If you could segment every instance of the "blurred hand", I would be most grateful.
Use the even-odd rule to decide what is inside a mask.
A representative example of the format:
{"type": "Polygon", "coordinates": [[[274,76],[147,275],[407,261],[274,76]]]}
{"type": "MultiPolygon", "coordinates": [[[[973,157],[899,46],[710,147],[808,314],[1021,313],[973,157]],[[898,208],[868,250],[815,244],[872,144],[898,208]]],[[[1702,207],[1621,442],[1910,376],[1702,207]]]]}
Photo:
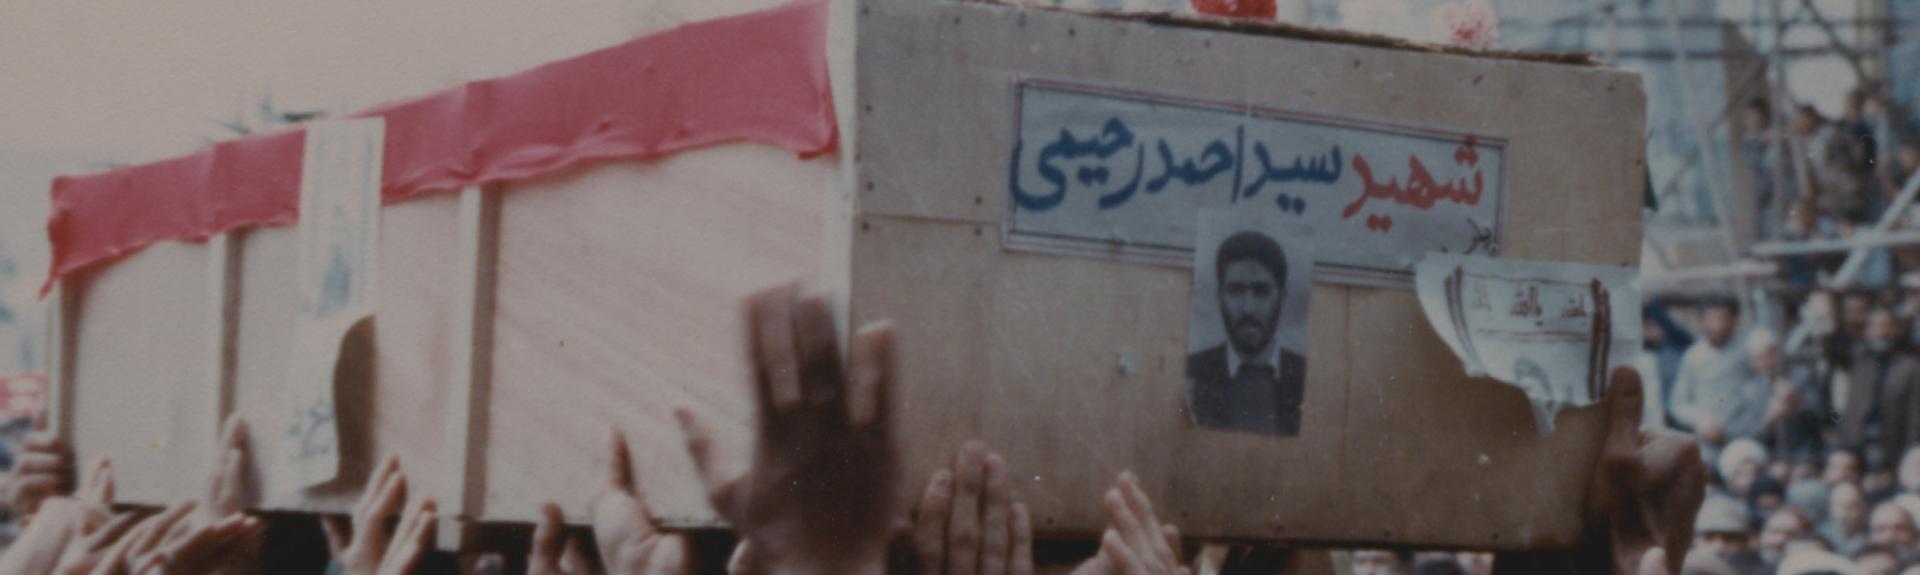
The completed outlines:
{"type": "Polygon", "coordinates": [[[57,567],[51,572],[62,575],[84,575],[97,572],[125,572],[124,554],[117,549],[125,536],[142,520],[142,514],[130,511],[114,515],[106,525],[83,536],[76,534],[70,536],[59,558],[57,567]]]}
{"type": "Polygon", "coordinates": [[[351,526],[339,517],[327,516],[322,518],[322,525],[334,560],[345,575],[400,575],[412,572],[433,541],[435,529],[435,503],[430,499],[422,499],[407,508],[397,525],[388,523],[406,500],[407,485],[397,457],[390,457],[375,473],[354,509],[351,526]]]}
{"type": "Polygon", "coordinates": [[[620,432],[616,429],[609,431],[609,452],[600,490],[591,504],[594,536],[600,551],[602,563],[611,574],[678,575],[688,573],[687,541],[681,536],[663,534],[653,522],[650,512],[642,500],[634,477],[628,444],[620,432]]]}
{"type": "Polygon", "coordinates": [[[216,521],[197,523],[180,531],[180,526],[189,524],[191,512],[200,507],[196,502],[190,501],[175,506],[143,525],[151,528],[143,532],[137,526],[120,548],[125,554],[125,565],[131,566],[130,572],[145,575],[202,574],[233,568],[232,556],[250,552],[257,553],[257,543],[264,528],[258,519],[241,514],[229,514],[216,521]]]}
{"type": "Polygon", "coordinates": [[[600,573],[578,537],[564,533],[563,515],[559,507],[551,502],[542,506],[542,514],[534,532],[528,564],[528,575],[588,575],[600,573]]]}
{"type": "Polygon", "coordinates": [[[105,542],[108,546],[104,555],[95,560],[91,572],[103,575],[118,575],[134,572],[133,567],[160,559],[157,554],[165,542],[167,533],[198,504],[193,501],[186,501],[172,505],[159,513],[146,516],[135,523],[113,541],[105,542]]]}
{"type": "Polygon", "coordinates": [[[16,540],[0,556],[0,573],[11,574],[50,573],[58,566],[69,542],[93,532],[101,517],[90,505],[68,497],[52,497],[41,502],[41,508],[36,520],[29,524],[16,540]]]}
{"type": "Polygon", "coordinates": [[[687,444],[714,508],[752,545],[753,572],[776,575],[880,573],[885,568],[887,540],[893,515],[892,498],[900,472],[890,430],[887,391],[893,377],[891,328],[883,324],[865,327],[851,337],[851,361],[842,365],[833,317],[823,296],[800,297],[793,285],[756,294],[748,300],[747,323],[749,354],[758,409],[756,450],[750,468],[741,474],[718,469],[709,430],[687,408],[676,410],[687,444]]]}
{"type": "Polygon", "coordinates": [[[1177,528],[1170,524],[1162,525],[1149,499],[1139,486],[1137,477],[1130,472],[1123,472],[1104,496],[1110,520],[1108,528],[1103,535],[1100,548],[1096,555],[1075,569],[1072,575],[1191,575],[1191,570],[1184,565],[1179,553],[1181,542],[1177,528]]]}
{"type": "Polygon", "coordinates": [[[112,498],[113,489],[109,463],[102,459],[89,476],[88,482],[75,497],[54,496],[39,501],[36,517],[0,557],[0,573],[51,573],[58,568],[68,547],[75,541],[87,536],[110,519],[104,503],[112,498]]]}
{"type": "Polygon", "coordinates": [[[139,514],[130,512],[110,516],[110,504],[114,494],[114,482],[109,460],[101,459],[89,473],[72,500],[62,499],[63,503],[74,505],[82,517],[75,530],[71,527],[53,573],[82,574],[89,573],[102,564],[111,552],[111,547],[140,519],[139,514]],[[104,522],[104,527],[94,527],[104,522]]]}
{"type": "Polygon", "coordinates": [[[1664,430],[1640,431],[1643,389],[1638,373],[1628,367],[1613,371],[1607,395],[1609,426],[1601,458],[1589,487],[1588,515],[1592,534],[1605,534],[1610,542],[1610,552],[1614,573],[1678,573],[1694,536],[1694,519],[1705,499],[1706,469],[1697,443],[1680,433],[1664,430]]]}
{"type": "Polygon", "coordinates": [[[956,456],[951,470],[935,472],[920,500],[913,522],[914,546],[922,575],[1032,575],[1034,571],[1032,547],[1031,519],[1024,504],[1013,501],[1009,476],[1004,461],[998,453],[989,453],[984,444],[974,441],[966,444],[956,456]]]}
{"type": "Polygon", "coordinates": [[[198,531],[200,542],[214,541],[232,531],[251,538],[230,545],[222,545],[221,563],[201,572],[229,575],[257,572],[260,567],[261,529],[242,529],[235,518],[245,511],[246,479],[250,463],[248,443],[248,429],[243,419],[231,415],[223,425],[218,449],[219,463],[210,471],[205,489],[202,493],[194,512],[173,526],[166,538],[169,543],[186,541],[198,531]],[[225,525],[224,530],[215,526],[225,525]]]}
{"type": "Polygon", "coordinates": [[[67,445],[48,431],[45,415],[34,419],[34,431],[28,434],[23,443],[14,467],[6,476],[4,494],[6,502],[17,515],[28,516],[36,513],[42,501],[49,497],[64,493],[71,487],[72,469],[72,454],[67,445]]]}

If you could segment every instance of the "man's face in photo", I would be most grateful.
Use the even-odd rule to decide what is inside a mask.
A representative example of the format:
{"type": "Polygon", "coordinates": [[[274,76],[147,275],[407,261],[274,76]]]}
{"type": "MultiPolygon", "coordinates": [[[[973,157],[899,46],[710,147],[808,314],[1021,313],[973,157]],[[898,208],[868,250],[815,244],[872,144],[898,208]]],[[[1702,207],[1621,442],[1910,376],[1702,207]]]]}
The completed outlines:
{"type": "Polygon", "coordinates": [[[1265,349],[1275,334],[1284,297],[1284,289],[1269,270],[1255,260],[1236,260],[1228,262],[1221,276],[1220,301],[1223,322],[1236,352],[1245,355],[1258,353],[1265,349]]]}

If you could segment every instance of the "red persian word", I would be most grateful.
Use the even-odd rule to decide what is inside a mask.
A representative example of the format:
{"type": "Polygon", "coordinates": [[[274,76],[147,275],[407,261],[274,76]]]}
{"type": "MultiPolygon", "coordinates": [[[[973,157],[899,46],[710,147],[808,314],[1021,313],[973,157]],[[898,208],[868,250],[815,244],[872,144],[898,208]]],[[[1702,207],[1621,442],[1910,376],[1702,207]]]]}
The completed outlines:
{"type": "MultiPolygon", "coordinates": [[[[1355,215],[1372,199],[1382,199],[1424,210],[1429,209],[1443,200],[1470,206],[1478,204],[1483,192],[1483,178],[1481,172],[1475,170],[1470,181],[1465,177],[1443,183],[1436,180],[1418,157],[1409,156],[1409,174],[1404,185],[1397,178],[1390,178],[1384,183],[1376,181],[1370,165],[1360,154],[1355,153],[1351,164],[1363,181],[1362,194],[1343,208],[1342,217],[1348,219],[1355,215]]],[[[1478,158],[1470,140],[1453,154],[1456,163],[1468,166],[1476,165],[1478,158]]]]}

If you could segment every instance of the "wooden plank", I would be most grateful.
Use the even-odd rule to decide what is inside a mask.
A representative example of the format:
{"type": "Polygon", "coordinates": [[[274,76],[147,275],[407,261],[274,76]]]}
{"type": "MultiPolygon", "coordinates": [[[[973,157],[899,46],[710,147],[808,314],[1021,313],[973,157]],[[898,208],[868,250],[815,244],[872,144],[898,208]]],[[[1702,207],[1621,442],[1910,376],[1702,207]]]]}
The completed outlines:
{"type": "Polygon", "coordinates": [[[861,3],[856,173],[848,175],[859,193],[852,229],[851,313],[855,322],[892,318],[900,327],[903,383],[899,396],[910,473],[903,501],[966,439],[983,438],[1005,453],[1042,533],[1085,537],[1105,524],[1098,494],[1118,470],[1133,469],[1184,533],[1207,538],[1271,538],[1299,542],[1368,542],[1488,548],[1556,547],[1572,543],[1581,530],[1579,506],[1598,443],[1598,410],[1563,411],[1553,436],[1538,438],[1523,394],[1488,380],[1470,379],[1427,325],[1410,290],[1319,284],[1312,286],[1304,431],[1290,440],[1196,430],[1182,411],[1191,269],[1004,251],[1001,227],[1009,208],[1006,174],[1020,81],[1048,79],[1417,126],[1461,127],[1506,138],[1503,257],[1638,266],[1644,105],[1637,77],[1616,70],[1477,58],[1197,29],[982,4],[869,0],[861,3]]]}
{"type": "Polygon", "coordinates": [[[206,245],[156,244],[107,268],[89,272],[71,281],[66,296],[72,297],[72,346],[69,404],[60,407],[73,417],[72,440],[78,462],[86,465],[102,457],[112,459],[117,482],[116,499],[125,503],[166,504],[203,482],[214,435],[205,431],[211,424],[210,366],[204,359],[212,345],[207,325],[214,312],[205,281],[210,255],[206,245]]]}
{"type": "Polygon", "coordinates": [[[77,327],[73,309],[76,296],[71,294],[77,282],[63,282],[55,286],[47,300],[48,318],[49,396],[45,415],[48,432],[63,441],[71,441],[74,422],[72,412],[74,388],[72,375],[76,348],[72,337],[77,327]]]}
{"type": "MultiPolygon", "coordinates": [[[[446,361],[455,338],[453,331],[457,260],[458,196],[442,195],[389,206],[382,211],[377,311],[371,332],[358,331],[347,337],[336,382],[342,453],[340,478],[305,491],[260,476],[262,510],[343,513],[348,511],[373,467],[390,454],[399,454],[409,479],[410,497],[433,497],[444,506],[453,504],[455,494],[445,491],[447,469],[446,416],[461,412],[449,403],[452,376],[446,361]]],[[[284,405],[278,396],[293,344],[289,338],[295,317],[293,290],[299,248],[294,227],[256,229],[245,240],[237,339],[235,406],[254,428],[257,461],[276,461],[283,443],[275,434],[286,428],[284,405]]]]}
{"type": "Polygon", "coordinates": [[[442,550],[459,550],[470,521],[480,518],[484,510],[486,468],[483,455],[486,448],[491,364],[494,276],[498,245],[499,189],[474,186],[460,191],[458,219],[457,269],[452,281],[457,282],[453,305],[452,345],[447,347],[450,376],[446,435],[448,468],[443,478],[448,484],[441,490],[454,498],[441,506],[444,519],[438,534],[442,550]]]}
{"type": "Polygon", "coordinates": [[[740,302],[753,291],[814,274],[821,255],[820,207],[824,192],[837,182],[834,158],[800,161],[782,150],[750,145],[728,145],[687,152],[652,164],[614,164],[550,179],[513,185],[502,195],[488,437],[485,511],[490,520],[532,521],[546,499],[560,504],[571,521],[585,522],[586,505],[596,488],[609,425],[619,425],[632,445],[637,477],[655,514],[671,525],[712,526],[719,521],[707,505],[671,414],[675,406],[688,406],[714,423],[721,447],[732,463],[743,464],[751,449],[747,429],[754,412],[748,397],[740,302]]]}
{"type": "MultiPolygon", "coordinates": [[[[217,449],[219,434],[225,419],[233,410],[233,388],[235,381],[235,363],[238,343],[236,339],[240,294],[239,288],[242,240],[246,230],[235,230],[216,235],[208,240],[208,300],[213,309],[209,317],[210,342],[207,373],[211,374],[206,383],[209,387],[205,396],[213,398],[212,404],[203,407],[210,410],[212,417],[199,420],[208,449],[217,449]]],[[[219,461],[218,452],[209,452],[207,461],[219,461]]]]}

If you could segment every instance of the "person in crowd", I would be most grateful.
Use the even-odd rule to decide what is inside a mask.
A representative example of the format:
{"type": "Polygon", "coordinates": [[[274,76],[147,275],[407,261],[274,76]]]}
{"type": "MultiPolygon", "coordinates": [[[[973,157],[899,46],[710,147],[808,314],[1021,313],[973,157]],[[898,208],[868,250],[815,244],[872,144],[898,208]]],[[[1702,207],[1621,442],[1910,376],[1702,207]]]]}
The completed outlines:
{"type": "MultiPolygon", "coordinates": [[[[1785,456],[1819,453],[1823,442],[1822,432],[1823,418],[1820,409],[1819,387],[1816,382],[1813,366],[1802,363],[1790,364],[1784,362],[1781,347],[1772,331],[1763,328],[1752,331],[1746,338],[1746,365],[1750,383],[1744,389],[1764,388],[1768,396],[1761,416],[1759,437],[1778,454],[1785,456]]],[[[1790,468],[1790,457],[1780,457],[1777,462],[1790,468]]]]}
{"type": "Polygon", "coordinates": [[[1892,502],[1883,502],[1873,508],[1869,521],[1869,544],[1887,547],[1899,554],[1914,550],[1916,543],[1920,541],[1920,530],[1917,530],[1913,516],[1904,508],[1892,502]]]}
{"type": "Polygon", "coordinates": [[[1407,553],[1380,549],[1365,549],[1353,551],[1351,559],[1352,573],[1356,575],[1411,575],[1409,568],[1411,560],[1411,555],[1407,553]]]}
{"type": "Polygon", "coordinates": [[[1638,364],[1644,380],[1650,382],[1652,392],[1647,394],[1648,416],[1642,421],[1670,428],[1675,426],[1665,407],[1671,404],[1672,391],[1685,353],[1694,342],[1694,337],[1674,320],[1670,310],[1664,302],[1654,301],[1643,306],[1643,352],[1638,364]]]}
{"type": "Polygon", "coordinates": [[[1812,477],[1790,479],[1786,489],[1786,506],[1797,511],[1815,525],[1823,525],[1827,517],[1830,495],[1830,491],[1825,484],[1812,477]]]}
{"type": "MultiPolygon", "coordinates": [[[[1840,236],[1838,229],[1830,220],[1821,218],[1817,207],[1811,198],[1797,198],[1786,205],[1786,217],[1778,233],[1780,239],[1784,241],[1806,241],[1836,239],[1840,236]]],[[[1795,254],[1781,258],[1779,271],[1782,281],[1792,288],[1799,290],[1814,290],[1820,285],[1822,275],[1832,273],[1842,261],[1829,254],[1795,254]]]]}
{"type": "Polygon", "coordinates": [[[1754,526],[1755,530],[1760,529],[1766,520],[1776,513],[1787,509],[1785,493],[1785,486],[1768,476],[1762,475],[1754,481],[1753,485],[1749,487],[1746,502],[1751,516],[1757,522],[1754,526]]]}
{"type": "Polygon", "coordinates": [[[1829,500],[1828,520],[1820,530],[1821,535],[1831,542],[1836,552],[1849,555],[1867,542],[1868,532],[1868,523],[1867,504],[1863,493],[1855,483],[1841,483],[1833,486],[1829,500]]]}
{"type": "Polygon", "coordinates": [[[1783,554],[1789,561],[1797,554],[1812,552],[1823,553],[1835,553],[1835,547],[1825,538],[1816,533],[1806,533],[1790,539],[1785,546],[1783,554]]]}
{"type": "Polygon", "coordinates": [[[1852,558],[1856,566],[1857,572],[1863,575],[1894,575],[1898,566],[1899,550],[1883,545],[1866,545],[1852,554],[1852,558]]]}
{"type": "Polygon", "coordinates": [[[1845,163],[1857,172],[1856,179],[1865,185],[1869,203],[1865,221],[1875,221],[1886,206],[1886,199],[1875,168],[1879,162],[1878,127],[1877,114],[1870,110],[1874,105],[1871,89],[1866,86],[1858,86],[1848,92],[1843,102],[1841,114],[1834,123],[1839,135],[1847,139],[1845,163]]]}
{"type": "MultiPolygon", "coordinates": [[[[1825,486],[1821,481],[1821,458],[1825,456],[1824,452],[1819,454],[1801,454],[1793,456],[1791,464],[1790,480],[1795,483],[1811,481],[1825,486]]],[[[1823,490],[1821,494],[1823,499],[1825,494],[1823,490]]]]}
{"type": "Polygon", "coordinates": [[[1789,200],[1776,190],[1776,163],[1773,156],[1777,139],[1773,132],[1773,115],[1770,102],[1762,96],[1748,101],[1742,112],[1746,133],[1741,144],[1740,152],[1747,168],[1754,195],[1756,236],[1764,240],[1773,239],[1779,228],[1779,206],[1787,204],[1789,200]]]}
{"type": "Polygon", "coordinates": [[[1897,483],[1902,494],[1907,495],[1920,495],[1920,446],[1909,446],[1900,458],[1896,473],[1897,483]]]}
{"type": "Polygon", "coordinates": [[[1806,517],[1794,509],[1781,509],[1768,515],[1760,531],[1755,546],[1757,554],[1770,571],[1777,571],[1785,559],[1787,546],[1789,542],[1812,531],[1812,525],[1806,517]]]}
{"type": "Polygon", "coordinates": [[[1811,105],[1800,105],[1791,126],[1803,143],[1803,149],[1808,156],[1809,179],[1813,187],[1812,198],[1823,215],[1842,221],[1860,223],[1870,219],[1870,190],[1863,174],[1870,170],[1864,147],[1850,132],[1847,127],[1826,120],[1811,105]]]}
{"type": "Polygon", "coordinates": [[[1920,362],[1900,344],[1904,332],[1898,324],[1891,309],[1877,306],[1869,315],[1865,339],[1856,346],[1850,380],[1838,427],[1841,440],[1848,445],[1858,446],[1865,452],[1868,469],[1878,469],[1888,465],[1888,459],[1904,452],[1905,447],[1920,442],[1920,422],[1915,422],[1915,389],[1920,389],[1920,362]]]}
{"type": "Polygon", "coordinates": [[[1841,298],[1840,320],[1841,334],[1847,344],[1851,345],[1864,340],[1872,311],[1881,304],[1872,291],[1855,289],[1844,292],[1841,298]]]}
{"type": "Polygon", "coordinates": [[[1752,487],[1760,480],[1762,467],[1768,459],[1768,454],[1765,448],[1752,439],[1742,438],[1728,443],[1718,454],[1716,470],[1720,475],[1723,490],[1721,494],[1746,503],[1752,494],[1752,487]]]}
{"type": "Polygon", "coordinates": [[[1701,309],[1702,337],[1684,354],[1669,407],[1678,429],[1692,431],[1710,446],[1719,447],[1738,435],[1729,435],[1727,425],[1732,423],[1737,431],[1757,432],[1767,392],[1763,389],[1756,394],[1746,389],[1741,348],[1734,337],[1738,314],[1738,302],[1729,298],[1709,300],[1701,309]],[[1754,401],[1746,401],[1751,396],[1758,396],[1757,408],[1754,401]]]}
{"type": "Polygon", "coordinates": [[[1778,571],[1778,575],[1852,575],[1856,573],[1855,564],[1850,558],[1824,550],[1811,549],[1790,554],[1778,571]]]}
{"type": "Polygon", "coordinates": [[[1738,573],[1750,573],[1762,567],[1761,557],[1753,548],[1750,516],[1744,504],[1731,498],[1716,496],[1708,498],[1702,506],[1695,522],[1696,546],[1698,551],[1726,563],[1738,573]]]}
{"type": "Polygon", "coordinates": [[[1850,449],[1832,449],[1827,454],[1825,464],[1822,469],[1822,480],[1831,488],[1843,483],[1857,484],[1861,480],[1863,463],[1862,459],[1858,453],[1850,449]]]}

